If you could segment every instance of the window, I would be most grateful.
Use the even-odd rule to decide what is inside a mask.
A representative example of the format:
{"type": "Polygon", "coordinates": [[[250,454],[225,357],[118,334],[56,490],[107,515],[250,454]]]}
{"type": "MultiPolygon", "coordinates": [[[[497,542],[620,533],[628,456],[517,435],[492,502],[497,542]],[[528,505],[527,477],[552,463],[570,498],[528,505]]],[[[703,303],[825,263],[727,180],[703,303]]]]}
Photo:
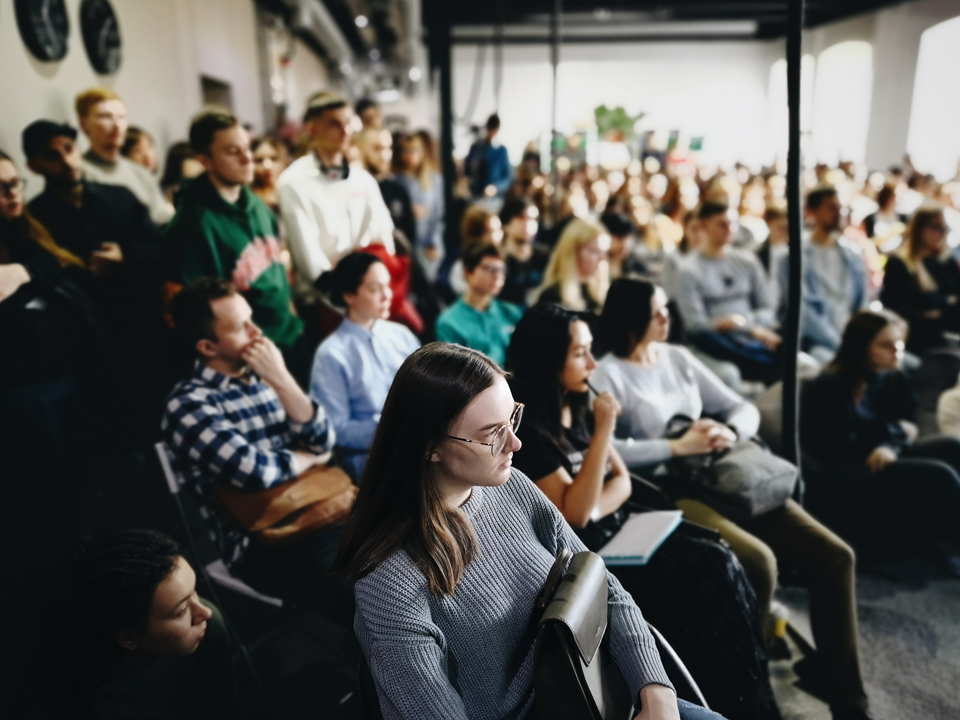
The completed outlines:
{"type": "Polygon", "coordinates": [[[817,61],[817,71],[813,95],[813,108],[811,154],[814,161],[834,166],[840,161],[864,162],[873,83],[872,46],[862,41],[849,41],[836,44],[821,53],[817,61]]]}

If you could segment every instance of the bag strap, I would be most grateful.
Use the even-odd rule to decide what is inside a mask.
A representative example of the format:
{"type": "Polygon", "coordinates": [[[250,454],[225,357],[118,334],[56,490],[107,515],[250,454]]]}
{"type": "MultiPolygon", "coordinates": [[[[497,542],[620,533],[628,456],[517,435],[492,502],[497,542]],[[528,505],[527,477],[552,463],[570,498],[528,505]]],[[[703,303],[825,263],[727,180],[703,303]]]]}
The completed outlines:
{"type": "Polygon", "coordinates": [[[563,548],[558,555],[549,573],[544,586],[536,601],[536,609],[542,612],[552,599],[566,572],[573,557],[573,552],[568,548],[563,548]]]}

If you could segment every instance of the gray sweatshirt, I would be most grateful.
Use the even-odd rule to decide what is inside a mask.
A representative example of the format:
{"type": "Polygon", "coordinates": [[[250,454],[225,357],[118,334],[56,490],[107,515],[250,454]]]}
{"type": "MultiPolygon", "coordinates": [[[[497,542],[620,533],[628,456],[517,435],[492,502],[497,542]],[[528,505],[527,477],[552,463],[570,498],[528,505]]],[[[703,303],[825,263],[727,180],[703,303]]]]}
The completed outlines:
{"type": "Polygon", "coordinates": [[[760,418],[758,409],[724,385],[717,377],[685,348],[664,344],[656,344],[659,360],[654,366],[644,367],[609,354],[599,362],[592,381],[598,392],[610,391],[623,408],[617,419],[614,444],[629,468],[647,466],[668,460],[672,455],[668,440],[664,439],[668,422],[678,413],[697,420],[704,414],[710,415],[735,428],[740,438],[746,439],[756,434],[760,418]]]}
{"type": "MultiPolygon", "coordinates": [[[[437,597],[430,594],[424,576],[406,553],[400,550],[355,586],[357,609],[354,627],[376,683],[385,720],[404,718],[412,720],[500,720],[534,717],[532,674],[536,627],[535,602],[558,552],[567,546],[575,553],[586,549],[559,513],[526,475],[514,469],[507,483],[499,487],[476,487],[462,510],[471,521],[480,547],[452,596],[437,597]]],[[[666,675],[654,642],[634,601],[613,576],[608,574],[609,596],[608,605],[611,652],[635,698],[643,686],[653,683],[673,687],[666,675]]]]}
{"type": "Polygon", "coordinates": [[[765,274],[760,262],[752,252],[730,248],[724,255],[718,258],[711,258],[698,251],[688,254],[681,265],[677,279],[676,302],[687,332],[694,333],[714,330],[713,321],[724,316],[739,314],[745,316],[748,326],[773,327],[775,322],[775,310],[765,274]]]}

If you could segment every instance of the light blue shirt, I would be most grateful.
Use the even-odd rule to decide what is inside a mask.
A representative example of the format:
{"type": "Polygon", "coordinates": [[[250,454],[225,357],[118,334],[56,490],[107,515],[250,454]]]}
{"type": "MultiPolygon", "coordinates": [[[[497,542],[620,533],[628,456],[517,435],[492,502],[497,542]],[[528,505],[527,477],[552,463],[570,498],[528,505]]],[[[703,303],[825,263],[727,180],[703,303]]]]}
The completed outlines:
{"type": "Polygon", "coordinates": [[[365,464],[389,389],[398,370],[405,359],[419,347],[419,340],[404,326],[387,320],[376,320],[371,331],[366,329],[346,318],[338,330],[324,341],[317,350],[311,375],[310,397],[323,406],[336,431],[337,446],[345,450],[345,461],[358,479],[365,464]]]}

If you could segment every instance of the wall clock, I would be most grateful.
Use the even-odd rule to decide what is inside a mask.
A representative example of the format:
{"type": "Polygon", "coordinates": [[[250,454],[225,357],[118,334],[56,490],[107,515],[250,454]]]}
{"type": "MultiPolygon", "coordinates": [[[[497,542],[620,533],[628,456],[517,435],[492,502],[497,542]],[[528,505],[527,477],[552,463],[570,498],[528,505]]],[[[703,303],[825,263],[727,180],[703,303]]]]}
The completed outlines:
{"type": "Polygon", "coordinates": [[[15,10],[18,28],[23,42],[36,58],[45,62],[61,60],[66,54],[68,49],[69,21],[65,0],[15,0],[15,10]]]}
{"type": "Polygon", "coordinates": [[[85,48],[91,64],[98,74],[113,74],[119,69],[121,62],[121,39],[117,18],[109,0],[83,0],[80,7],[80,25],[85,48]]]}

